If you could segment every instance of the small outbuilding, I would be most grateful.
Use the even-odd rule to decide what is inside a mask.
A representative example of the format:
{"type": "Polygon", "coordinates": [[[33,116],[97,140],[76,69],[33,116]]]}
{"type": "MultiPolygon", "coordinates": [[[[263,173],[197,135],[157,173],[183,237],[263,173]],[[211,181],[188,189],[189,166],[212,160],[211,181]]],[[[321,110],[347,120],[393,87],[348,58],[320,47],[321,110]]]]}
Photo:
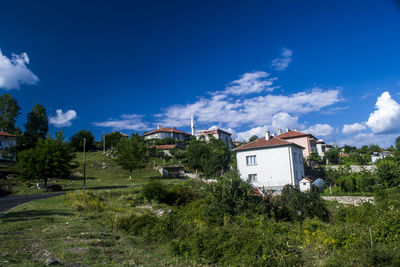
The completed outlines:
{"type": "Polygon", "coordinates": [[[299,181],[299,187],[300,191],[304,192],[307,191],[311,191],[311,187],[313,180],[307,177],[304,177],[303,179],[299,181]]]}

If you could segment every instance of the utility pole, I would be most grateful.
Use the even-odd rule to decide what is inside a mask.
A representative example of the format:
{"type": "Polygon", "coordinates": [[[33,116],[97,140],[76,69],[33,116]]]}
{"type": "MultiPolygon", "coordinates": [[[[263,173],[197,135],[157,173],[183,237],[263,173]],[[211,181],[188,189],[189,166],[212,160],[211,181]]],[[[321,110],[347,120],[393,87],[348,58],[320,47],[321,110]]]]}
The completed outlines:
{"type": "Polygon", "coordinates": [[[105,154],[105,131],[103,131],[103,154],[105,154]]]}
{"type": "Polygon", "coordinates": [[[83,172],[84,182],[83,186],[85,190],[86,188],[86,150],[85,152],[86,146],[86,138],[84,138],[83,143],[83,172]]]}

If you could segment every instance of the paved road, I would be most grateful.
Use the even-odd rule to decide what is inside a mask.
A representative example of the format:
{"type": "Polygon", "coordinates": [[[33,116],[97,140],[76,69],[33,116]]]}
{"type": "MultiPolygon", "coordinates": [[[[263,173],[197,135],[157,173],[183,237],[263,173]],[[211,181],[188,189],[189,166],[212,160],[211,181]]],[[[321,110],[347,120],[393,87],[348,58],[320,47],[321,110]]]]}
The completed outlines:
{"type": "Polygon", "coordinates": [[[53,193],[39,194],[34,195],[16,196],[4,197],[0,198],[0,213],[7,210],[19,205],[35,200],[51,197],[62,195],[66,194],[66,192],[57,192],[53,193]]]}

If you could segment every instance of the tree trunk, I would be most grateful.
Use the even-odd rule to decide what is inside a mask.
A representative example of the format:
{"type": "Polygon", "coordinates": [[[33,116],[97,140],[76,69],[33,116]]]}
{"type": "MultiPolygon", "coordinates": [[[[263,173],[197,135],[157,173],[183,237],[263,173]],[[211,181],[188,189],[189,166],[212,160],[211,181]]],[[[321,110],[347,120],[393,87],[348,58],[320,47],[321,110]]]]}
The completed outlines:
{"type": "Polygon", "coordinates": [[[132,177],[132,170],[130,172],[130,176],[129,178],[131,181],[132,177]]]}

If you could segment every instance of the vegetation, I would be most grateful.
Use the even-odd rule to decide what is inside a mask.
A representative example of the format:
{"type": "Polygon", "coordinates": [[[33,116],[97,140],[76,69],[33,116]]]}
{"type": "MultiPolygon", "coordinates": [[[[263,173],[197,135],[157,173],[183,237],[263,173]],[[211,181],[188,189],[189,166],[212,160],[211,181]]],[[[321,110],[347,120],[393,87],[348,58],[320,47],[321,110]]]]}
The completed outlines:
{"type": "Polygon", "coordinates": [[[89,151],[93,149],[94,147],[94,139],[95,139],[91,131],[85,130],[80,130],[80,131],[71,136],[70,141],[71,145],[74,150],[74,151],[78,151],[82,152],[83,150],[83,146],[84,140],[85,138],[85,147],[86,151],[89,151]]]}
{"type": "Polygon", "coordinates": [[[144,138],[136,134],[131,136],[127,139],[128,138],[122,138],[116,146],[115,157],[116,162],[124,169],[129,171],[130,175],[130,179],[132,179],[132,174],[133,170],[143,168],[148,164],[149,153],[148,148],[144,140],[144,138]]]}
{"type": "Polygon", "coordinates": [[[267,194],[263,197],[253,195],[251,188],[232,173],[209,185],[189,180],[179,184],[167,184],[154,180],[139,188],[130,188],[121,190],[89,191],[77,191],[68,193],[65,197],[49,200],[36,201],[13,210],[0,219],[0,226],[4,232],[15,233],[14,235],[0,235],[0,260],[11,265],[32,264],[41,266],[49,254],[64,263],[73,263],[93,265],[127,265],[132,264],[150,266],[170,265],[179,266],[217,265],[222,266],[300,266],[399,266],[400,257],[396,250],[400,244],[400,210],[395,208],[400,205],[400,190],[396,188],[380,191],[375,196],[375,204],[366,203],[360,206],[346,206],[333,202],[327,203],[314,193],[302,193],[291,187],[285,187],[280,197],[267,194]],[[25,224],[28,217],[30,221],[29,231],[25,224]]]}
{"type": "Polygon", "coordinates": [[[17,102],[17,100],[12,97],[12,96],[8,94],[4,94],[0,96],[0,130],[11,134],[20,134],[20,130],[19,129],[15,127],[16,120],[17,118],[20,114],[20,109],[21,109],[17,102]]]}
{"type": "Polygon", "coordinates": [[[47,135],[49,129],[48,122],[48,118],[45,107],[37,103],[36,103],[32,109],[27,115],[27,121],[24,126],[25,130],[23,137],[23,149],[28,149],[34,147],[39,138],[45,139],[47,135]]]}
{"type": "Polygon", "coordinates": [[[117,143],[123,138],[123,135],[119,132],[115,132],[105,135],[105,143],[106,149],[110,149],[116,147],[117,143]]]}
{"type": "Polygon", "coordinates": [[[185,162],[191,170],[198,170],[204,173],[206,177],[218,176],[222,173],[227,170],[231,157],[231,153],[227,145],[221,140],[212,138],[208,141],[198,140],[194,140],[190,141],[189,145],[186,150],[186,158],[185,162]]]}
{"type": "Polygon", "coordinates": [[[46,140],[39,139],[35,147],[27,150],[22,151],[19,155],[18,169],[20,178],[24,180],[30,180],[37,181],[43,179],[46,187],[49,178],[68,178],[71,173],[71,162],[74,156],[73,155],[69,145],[64,142],[62,133],[56,133],[55,139],[49,136],[46,140]]]}
{"type": "Polygon", "coordinates": [[[256,135],[254,135],[249,138],[249,142],[252,142],[257,140],[260,138],[256,135]]]}

